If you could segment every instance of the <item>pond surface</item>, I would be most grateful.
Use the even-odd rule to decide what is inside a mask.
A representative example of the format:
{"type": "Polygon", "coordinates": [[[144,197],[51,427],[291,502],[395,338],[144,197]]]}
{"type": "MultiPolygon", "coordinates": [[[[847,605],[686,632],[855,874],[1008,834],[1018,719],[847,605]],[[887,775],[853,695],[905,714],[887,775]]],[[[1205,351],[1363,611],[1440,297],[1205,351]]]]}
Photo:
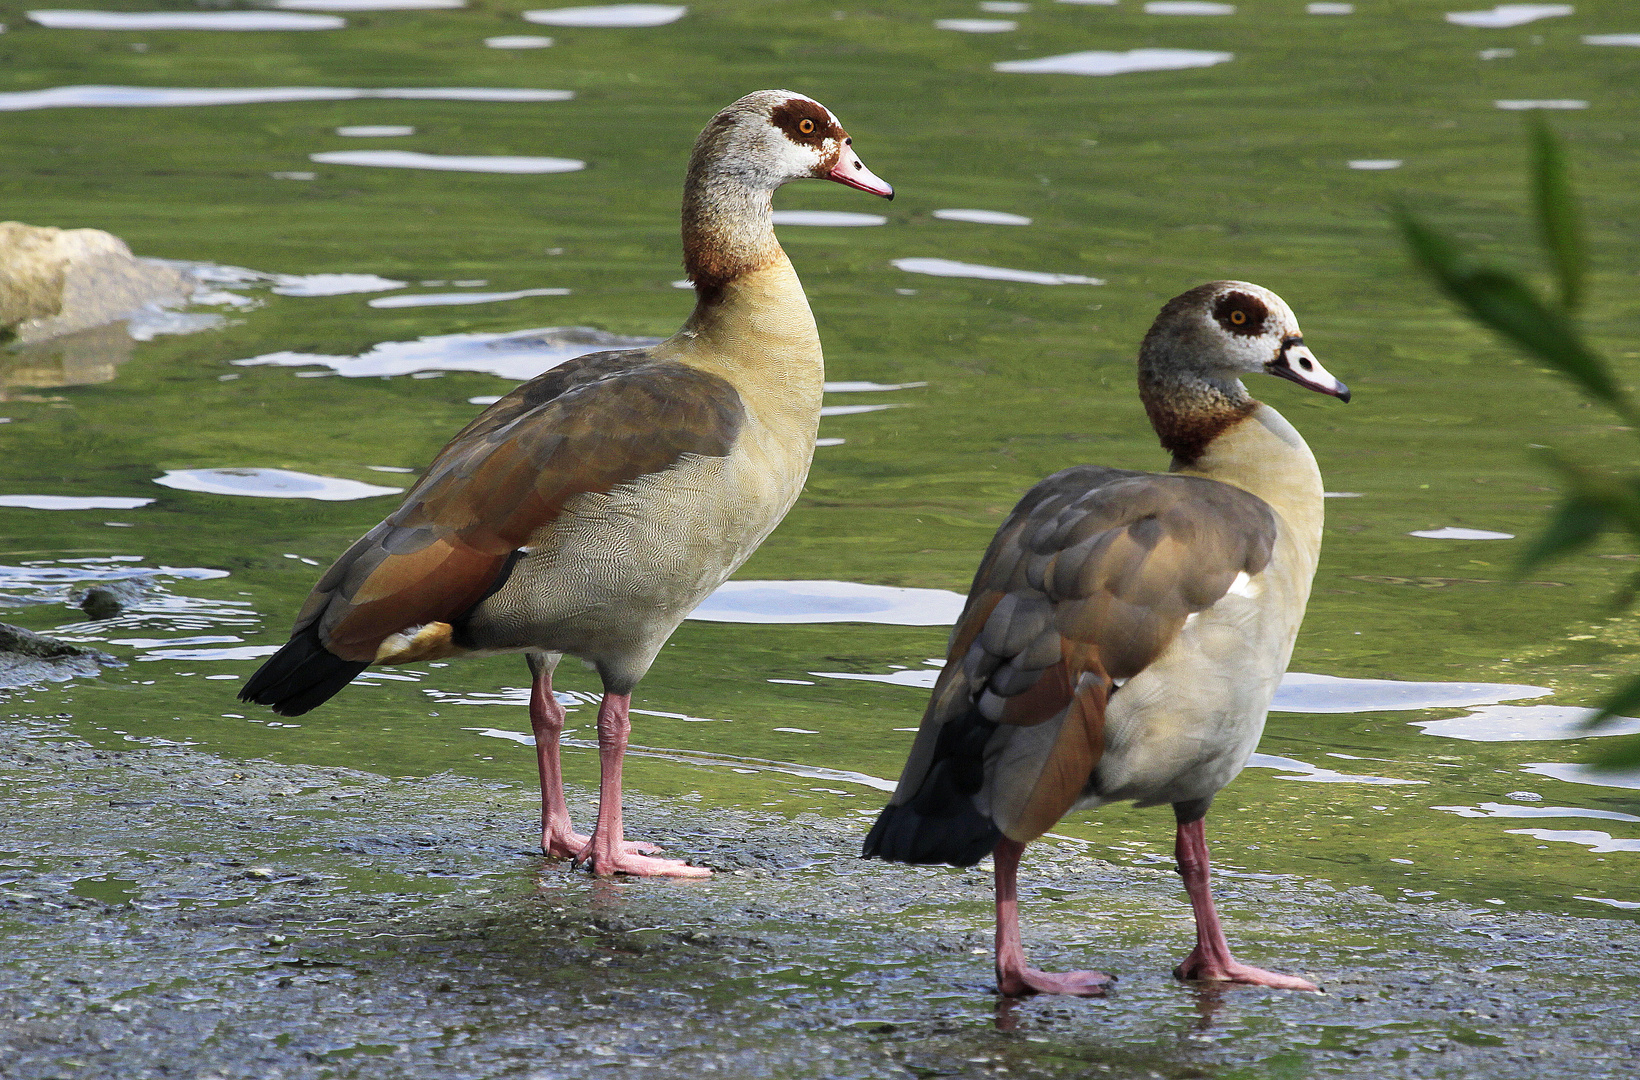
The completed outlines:
{"type": "MultiPolygon", "coordinates": [[[[786,86],[835,110],[873,170],[896,186],[891,205],[835,185],[800,184],[781,192],[782,241],[804,281],[826,346],[829,380],[821,446],[803,499],[738,576],[734,590],[681,627],[636,695],[630,784],[643,806],[832,823],[830,865],[866,823],[902,764],[959,594],[996,525],[1025,487],[1079,462],[1165,468],[1133,382],[1133,353],[1160,304],[1188,286],[1226,276],[1279,291],[1323,361],[1353,388],[1348,407],[1269,379],[1252,388],[1304,432],[1333,491],[1320,572],[1289,680],[1252,767],[1218,799],[1209,826],[1224,869],[1420,909],[1566,921],[1634,942],[1640,916],[1640,776],[1596,774],[1580,713],[1640,662],[1640,621],[1604,603],[1636,565],[1615,545],[1585,553],[1519,582],[1509,569],[1554,502],[1529,446],[1551,445],[1593,458],[1631,452],[1633,435],[1467,323],[1410,270],[1384,209],[1404,198],[1492,258],[1525,267],[1536,242],[1526,218],[1521,107],[1546,107],[1569,143],[1596,263],[1586,319],[1609,356],[1640,359],[1640,318],[1632,304],[1640,20],[1619,0],[1465,14],[1440,3],[907,3],[871,6],[737,0],[687,8],[638,4],[556,13],[505,0],[399,11],[375,4],[277,4],[335,14],[228,12],[179,2],[105,4],[140,21],[8,9],[0,36],[0,167],[7,216],[32,224],[106,229],[139,254],[203,266],[212,304],[0,355],[0,619],[88,644],[127,662],[96,677],[8,691],[7,722],[82,743],[116,763],[125,751],[394,777],[422,799],[431,776],[460,789],[509,791],[507,825],[528,824],[527,672],[520,658],[441,663],[371,673],[328,706],[291,723],[234,699],[237,686],[284,638],[290,620],[322,566],[392,507],[419,467],[482,406],[540,369],[589,348],[670,334],[692,298],[675,287],[682,167],[696,132],[722,104],[758,87],[786,86]],[[84,588],[117,585],[130,606],[92,620],[76,606],[84,588]]],[[[1117,808],[1060,824],[1075,851],[1135,871],[1166,865],[1172,830],[1166,813],[1117,808]]],[[[1317,1035],[1285,1074],[1267,1065],[1285,1050],[1156,1063],[1165,1075],[1304,1075],[1305,1062],[1350,1072],[1349,1055],[1317,1035]]],[[[919,967],[934,994],[979,1001],[990,968],[984,955],[919,967]]],[[[1370,935],[1375,919],[1242,928],[1297,943],[1370,935]]],[[[566,665],[572,740],[590,740],[595,677],[566,665]]],[[[983,890],[956,891],[941,919],[961,920],[984,943],[983,890]]],[[[1122,901],[1072,894],[1050,906],[1099,922],[1122,901]]],[[[596,757],[574,747],[565,765],[571,783],[590,790],[596,757]]],[[[957,872],[905,871],[908,888],[969,878],[957,872]]],[[[1437,1075],[1380,1059],[1361,1075],[1437,1075]]],[[[405,896],[438,893],[404,860],[405,896]]],[[[1122,1003],[1074,1003],[1078,1015],[1120,1014],[1122,1003]]]]}

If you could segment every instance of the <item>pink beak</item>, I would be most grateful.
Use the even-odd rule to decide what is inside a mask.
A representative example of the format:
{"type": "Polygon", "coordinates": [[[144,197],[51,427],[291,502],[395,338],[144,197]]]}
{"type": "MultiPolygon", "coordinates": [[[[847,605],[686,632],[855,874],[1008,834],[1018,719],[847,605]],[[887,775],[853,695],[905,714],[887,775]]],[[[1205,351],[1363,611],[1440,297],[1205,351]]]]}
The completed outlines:
{"type": "Polygon", "coordinates": [[[863,163],[853,149],[850,141],[843,145],[836,164],[824,178],[892,200],[894,196],[893,188],[870,171],[863,163]]]}

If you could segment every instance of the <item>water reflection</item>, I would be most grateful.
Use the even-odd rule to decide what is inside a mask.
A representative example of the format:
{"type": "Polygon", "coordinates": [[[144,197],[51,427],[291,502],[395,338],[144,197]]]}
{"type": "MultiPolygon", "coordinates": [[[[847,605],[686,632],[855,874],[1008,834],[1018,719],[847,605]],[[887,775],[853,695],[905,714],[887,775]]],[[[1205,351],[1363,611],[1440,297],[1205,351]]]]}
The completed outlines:
{"type": "Polygon", "coordinates": [[[1640,790],[1640,769],[1628,770],[1606,770],[1583,764],[1542,762],[1521,765],[1522,771],[1571,783],[1607,787],[1640,790]]]}
{"type": "Polygon", "coordinates": [[[485,38],[484,43],[488,48],[508,50],[524,50],[551,47],[555,40],[550,37],[534,35],[501,35],[485,38]]]}
{"type": "Polygon", "coordinates": [[[1236,9],[1234,5],[1203,0],[1151,0],[1143,5],[1145,14],[1185,16],[1224,16],[1236,14],[1236,9]]]}
{"type": "Polygon", "coordinates": [[[1031,8],[1031,4],[1015,0],[981,0],[977,7],[983,12],[998,14],[1022,14],[1028,12],[1031,8]]]}
{"type": "Polygon", "coordinates": [[[218,468],[213,469],[169,470],[153,482],[173,489],[211,494],[272,498],[299,498],[323,501],[345,501],[401,493],[404,488],[373,485],[356,481],[315,475],[275,468],[218,468]]]}
{"type": "Polygon", "coordinates": [[[118,12],[87,10],[37,10],[26,13],[30,20],[46,28],[104,30],[283,31],[329,30],[346,27],[345,20],[337,17],[249,11],[177,12],[118,12]]]}
{"type": "Polygon", "coordinates": [[[0,565],[0,607],[16,607],[69,602],[76,590],[88,584],[121,584],[130,586],[130,595],[136,596],[156,587],[161,580],[207,580],[229,577],[228,571],[208,568],[133,565],[142,563],[142,556],[122,555],[42,561],[29,561],[16,566],[0,565]]]}
{"type": "Polygon", "coordinates": [[[1621,33],[1617,34],[1585,35],[1581,39],[1584,44],[1600,46],[1619,46],[1640,47],[1640,33],[1621,33]]]}
{"type": "Polygon", "coordinates": [[[1519,706],[1491,705],[1476,709],[1464,716],[1450,719],[1411,722],[1426,734],[1471,741],[1492,742],[1561,740],[1640,733],[1640,719],[1619,716],[1595,729],[1586,729],[1586,723],[1598,710],[1552,705],[1519,706]]]}
{"type": "Polygon", "coordinates": [[[119,509],[133,509],[148,505],[156,500],[150,498],[86,497],[43,495],[0,495],[0,507],[52,510],[119,509]]]}
{"type": "Polygon", "coordinates": [[[820,411],[821,417],[859,414],[868,413],[903,407],[903,403],[880,403],[876,404],[842,405],[823,406],[820,411]]]}
{"type": "Polygon", "coordinates": [[[569,27],[648,27],[669,24],[683,17],[689,11],[686,6],[647,4],[620,4],[604,6],[575,7],[526,11],[522,13],[525,20],[533,23],[569,27]]]}
{"type": "Polygon", "coordinates": [[[1288,775],[1279,775],[1274,779],[1308,782],[1331,783],[1354,783],[1381,786],[1428,784],[1423,780],[1393,778],[1363,774],[1346,774],[1291,758],[1259,753],[1254,753],[1245,767],[1281,770],[1288,775]]]}
{"type": "Polygon", "coordinates": [[[1421,538],[1475,540],[1496,540],[1513,539],[1515,534],[1485,530],[1457,527],[1443,527],[1438,529],[1411,531],[1408,535],[1421,538]]]}
{"type": "Polygon", "coordinates": [[[892,260],[892,265],[903,271],[942,277],[972,278],[1047,285],[1077,284],[1092,285],[1104,285],[1103,279],[1077,275],[1013,269],[961,262],[942,258],[904,258],[892,260]]]}
{"type": "Polygon", "coordinates": [[[1572,843],[1587,846],[1593,854],[1621,851],[1640,851],[1640,839],[1627,839],[1615,838],[1603,831],[1588,830],[1514,829],[1505,831],[1513,835],[1523,835],[1546,841],[1572,843]]]}
{"type": "Polygon", "coordinates": [[[927,381],[916,381],[892,384],[886,384],[869,381],[845,381],[828,381],[823,384],[823,388],[826,393],[870,392],[893,391],[928,386],[927,381]]]}
{"type": "Polygon", "coordinates": [[[1589,107],[1589,101],[1574,99],[1508,99],[1495,101],[1495,106],[1500,109],[1513,111],[1534,110],[1581,110],[1589,107]]]}
{"type": "Polygon", "coordinates": [[[465,7],[465,0],[273,0],[273,7],[291,10],[344,11],[419,10],[436,9],[456,9],[465,7]]]}
{"type": "Polygon", "coordinates": [[[1640,822],[1640,816],[1605,810],[1561,806],[1541,807],[1485,802],[1476,807],[1460,806],[1434,806],[1430,809],[1445,811],[1467,818],[1503,818],[1520,819],[1574,817],[1633,822],[1640,822]]]}
{"type": "Polygon", "coordinates": [[[776,225],[847,227],[879,226],[886,224],[888,219],[884,216],[866,213],[811,210],[774,210],[771,215],[772,222],[776,225]]]}
{"type": "Polygon", "coordinates": [[[374,98],[387,99],[510,102],[536,102],[565,101],[575,97],[572,91],[498,88],[444,88],[366,89],[311,87],[215,88],[178,88],[92,85],[56,87],[37,91],[0,93],[0,112],[63,107],[180,107],[310,101],[332,101],[374,98]]]}
{"type": "Polygon", "coordinates": [[[313,152],[308,158],[316,163],[393,168],[510,174],[551,174],[578,171],[586,168],[586,162],[575,159],[550,157],[513,156],[438,155],[419,152],[383,150],[313,152]]]}
{"type": "Polygon", "coordinates": [[[1353,170],[1370,171],[1383,171],[1396,169],[1402,166],[1403,162],[1401,159],[1354,159],[1347,162],[1348,167],[1353,170]]]}
{"type": "Polygon", "coordinates": [[[379,377],[430,371],[481,371],[521,383],[576,356],[603,350],[641,347],[659,342],[661,338],[618,335],[587,327],[551,327],[504,333],[475,333],[429,336],[409,342],[385,342],[356,357],[288,352],[279,352],[231,362],[239,366],[328,367],[345,377],[379,377]]]}
{"type": "Polygon", "coordinates": [[[977,33],[984,34],[1010,32],[1017,29],[1018,23],[1012,20],[965,18],[955,18],[951,19],[938,19],[933,23],[937,29],[969,33],[977,33]]]}
{"type": "Polygon", "coordinates": [[[860,622],[914,626],[950,625],[960,613],[965,597],[947,590],[896,587],[830,580],[762,581],[727,581],[688,616],[695,620],[750,623],[809,623],[860,622]]]}
{"type": "Polygon", "coordinates": [[[1488,11],[1476,11],[1449,13],[1445,15],[1446,22],[1470,27],[1496,29],[1516,26],[1547,18],[1567,16],[1574,14],[1574,5],[1562,4],[1501,4],[1488,11]]]}
{"type": "Polygon", "coordinates": [[[406,125],[355,125],[351,126],[338,127],[335,131],[335,135],[347,137],[398,137],[414,135],[416,129],[412,126],[406,125]]]}
{"type": "Polygon", "coordinates": [[[1175,70],[1208,67],[1234,60],[1234,53],[1225,52],[1168,48],[1142,48],[1121,52],[1093,50],[1020,61],[999,62],[992,65],[995,71],[1013,73],[1042,73],[1105,76],[1137,72],[1175,70]]]}
{"type": "MultiPolygon", "coordinates": [[[[269,290],[276,294],[298,297],[316,297],[387,291],[407,287],[407,282],[383,278],[374,274],[352,273],[320,273],[307,275],[272,275],[270,279],[276,283],[269,290]]],[[[246,270],[257,278],[266,277],[246,270]]]]}
{"type": "Polygon", "coordinates": [[[1021,215],[992,210],[952,208],[954,209],[936,209],[931,213],[935,219],[960,221],[972,223],[1020,226],[1031,225],[1033,219],[1021,215]]]}
{"type": "Polygon", "coordinates": [[[1355,9],[1353,3],[1316,2],[1318,3],[1309,3],[1306,7],[1306,13],[1313,15],[1349,15],[1354,13],[1355,9]]]}
{"type": "Polygon", "coordinates": [[[568,288],[540,288],[502,292],[481,293],[477,292],[411,294],[376,298],[368,301],[368,306],[375,308],[403,308],[433,306],[465,305],[498,302],[538,296],[563,296],[572,294],[568,288]]]}

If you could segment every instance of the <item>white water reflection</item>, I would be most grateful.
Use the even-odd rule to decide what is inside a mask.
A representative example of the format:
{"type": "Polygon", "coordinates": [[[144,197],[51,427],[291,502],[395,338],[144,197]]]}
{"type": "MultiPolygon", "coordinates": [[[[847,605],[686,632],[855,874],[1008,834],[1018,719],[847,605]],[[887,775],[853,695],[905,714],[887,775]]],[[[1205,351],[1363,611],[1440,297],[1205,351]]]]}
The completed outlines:
{"type": "Polygon", "coordinates": [[[474,333],[430,336],[407,342],[383,342],[358,357],[279,352],[231,362],[237,366],[328,367],[344,377],[370,377],[403,375],[426,371],[480,371],[521,383],[576,356],[605,350],[642,347],[660,342],[660,338],[623,336],[585,327],[551,327],[506,333],[474,333]]]}
{"type": "MultiPolygon", "coordinates": [[[[212,661],[257,659],[275,654],[284,646],[280,645],[245,646],[211,649],[160,649],[147,652],[135,658],[139,662],[149,662],[167,660],[212,661]]],[[[374,676],[380,673],[370,673],[374,676]]]]}
{"type": "Polygon", "coordinates": [[[984,34],[1010,32],[1017,29],[1018,23],[1012,20],[966,18],[936,19],[934,25],[939,29],[959,32],[984,34]]]}
{"type": "Polygon", "coordinates": [[[524,50],[551,47],[555,39],[546,36],[532,35],[501,35],[484,38],[484,44],[490,48],[508,50],[524,50]]]}
{"type": "Polygon", "coordinates": [[[404,488],[373,485],[351,480],[321,476],[275,468],[220,468],[216,469],[170,470],[153,482],[173,489],[212,494],[272,498],[299,498],[323,501],[346,501],[400,493],[404,488]]]}
{"type": "Polygon", "coordinates": [[[1573,898],[1602,904],[1623,910],[1640,910],[1640,902],[1623,901],[1609,898],[1601,898],[1581,895],[1577,895],[1573,898]]]}
{"type": "Polygon", "coordinates": [[[1347,162],[1348,167],[1353,170],[1370,171],[1385,171],[1400,168],[1403,163],[1403,159],[1354,159],[1347,162]]]}
{"type": "Polygon", "coordinates": [[[1306,13],[1313,15],[1349,15],[1354,13],[1356,7],[1351,3],[1319,2],[1306,4],[1306,13]]]}
{"type": "Polygon", "coordinates": [[[1528,836],[1544,841],[1573,843],[1587,846],[1593,854],[1622,851],[1640,852],[1640,839],[1615,838],[1603,831],[1589,830],[1514,829],[1505,831],[1510,834],[1528,836]]]}
{"type": "Polygon", "coordinates": [[[346,26],[345,20],[337,17],[290,14],[264,11],[152,12],[119,12],[88,10],[54,10],[29,11],[26,16],[38,25],[52,29],[130,30],[263,31],[304,31],[338,29],[346,26]]]}
{"type": "Polygon", "coordinates": [[[1495,101],[1495,106],[1500,109],[1512,111],[1537,110],[1581,110],[1589,107],[1589,101],[1576,99],[1508,99],[1495,101]]]}
{"type": "Polygon", "coordinates": [[[821,417],[861,414],[886,410],[895,408],[904,407],[904,403],[882,403],[878,404],[843,405],[823,406],[820,410],[821,417]]]}
{"type": "Polygon", "coordinates": [[[1448,812],[1464,818],[1497,818],[1522,819],[1574,817],[1633,822],[1640,822],[1640,816],[1613,811],[1576,807],[1551,806],[1547,807],[1526,806],[1485,802],[1476,807],[1462,806],[1434,806],[1430,808],[1448,812]]]}
{"type": "Polygon", "coordinates": [[[1383,786],[1427,784],[1429,781],[1394,778],[1362,774],[1348,774],[1310,764],[1296,759],[1254,752],[1245,767],[1283,770],[1288,775],[1279,775],[1274,779],[1324,783],[1354,783],[1383,786]]]}
{"type": "Polygon", "coordinates": [[[392,168],[511,174],[550,174],[578,171],[586,168],[586,162],[575,159],[552,157],[514,156],[438,155],[417,152],[384,150],[322,152],[310,154],[309,159],[316,163],[392,168]]]}
{"type": "Polygon", "coordinates": [[[1523,706],[1489,705],[1474,710],[1465,716],[1449,719],[1411,722],[1426,734],[1479,742],[1544,741],[1636,734],[1640,732],[1640,718],[1616,717],[1597,728],[1587,729],[1584,725],[1598,710],[1564,706],[1546,705],[1523,706]]]}
{"type": "Polygon", "coordinates": [[[341,11],[377,11],[400,10],[456,9],[465,7],[465,0],[273,0],[273,7],[290,10],[341,11]]]}
{"type": "Polygon", "coordinates": [[[866,681],[917,689],[930,689],[934,686],[941,671],[941,666],[924,668],[910,668],[898,670],[887,674],[812,671],[807,673],[819,677],[843,680],[866,681]]]}
{"type": "Polygon", "coordinates": [[[770,216],[774,225],[849,227],[881,226],[887,223],[887,218],[878,214],[815,210],[774,210],[770,216]]]}
{"type": "Polygon", "coordinates": [[[89,584],[110,583],[135,586],[139,589],[150,588],[160,579],[210,580],[228,577],[229,571],[219,569],[136,565],[141,563],[142,556],[128,555],[25,562],[20,565],[0,565],[0,607],[13,607],[66,602],[76,587],[89,584]]]}
{"type": "Polygon", "coordinates": [[[1640,33],[1621,33],[1617,34],[1586,35],[1581,38],[1583,44],[1601,46],[1617,46],[1640,47],[1640,33]]]}
{"type": "Polygon", "coordinates": [[[386,291],[406,287],[407,282],[383,278],[373,274],[347,273],[320,273],[307,275],[273,275],[275,283],[269,291],[282,295],[300,297],[315,297],[386,291]]]}
{"type": "Polygon", "coordinates": [[[689,11],[686,6],[650,4],[620,4],[604,6],[575,7],[525,11],[521,14],[526,21],[538,24],[571,27],[649,27],[669,24],[683,17],[689,11]]]}
{"type": "Polygon", "coordinates": [[[896,391],[906,389],[924,387],[929,384],[925,381],[919,381],[891,384],[886,384],[867,381],[827,381],[823,385],[824,392],[830,393],[896,391]]]}
{"type": "Polygon", "coordinates": [[[883,586],[835,580],[726,581],[688,616],[692,619],[706,621],[779,624],[853,622],[916,626],[950,625],[960,613],[966,598],[948,590],[883,586]]]}
{"type": "Polygon", "coordinates": [[[955,208],[951,209],[937,209],[932,212],[932,216],[937,219],[959,221],[973,223],[1018,226],[1030,225],[1033,219],[1021,215],[991,210],[955,208]]]}
{"type": "Polygon", "coordinates": [[[1622,770],[1606,770],[1583,764],[1543,762],[1521,765],[1522,771],[1571,783],[1627,789],[1640,790],[1640,769],[1622,770]]]}
{"type": "Polygon", "coordinates": [[[1443,682],[1406,682],[1395,680],[1345,678],[1298,672],[1286,672],[1271,704],[1272,712],[1333,714],[1471,707],[1545,696],[1553,692],[1548,688],[1518,684],[1443,682]]]}
{"type": "Polygon", "coordinates": [[[476,304],[498,302],[538,296],[563,296],[572,294],[568,288],[540,288],[502,292],[487,292],[403,294],[372,299],[367,304],[373,308],[401,308],[476,304]]]}
{"type": "Polygon", "coordinates": [[[1031,4],[1017,0],[981,0],[977,7],[983,12],[998,14],[1022,14],[1031,10],[1031,4]]]}
{"type": "Polygon", "coordinates": [[[0,507],[47,510],[126,509],[133,509],[149,505],[156,500],[149,498],[105,497],[38,495],[0,495],[0,507]]]}
{"type": "Polygon", "coordinates": [[[1078,275],[1013,269],[961,262],[942,258],[904,258],[891,261],[893,266],[904,271],[942,277],[972,278],[1047,285],[1079,284],[1090,285],[1104,285],[1103,279],[1078,275]]]}
{"type": "Polygon", "coordinates": [[[398,137],[414,135],[416,129],[412,126],[406,125],[355,125],[335,128],[335,135],[347,137],[398,137]]]}
{"type": "Polygon", "coordinates": [[[1203,0],[1152,0],[1144,4],[1143,10],[1146,14],[1184,16],[1226,16],[1236,14],[1236,9],[1234,5],[1203,0]]]}
{"type": "Polygon", "coordinates": [[[1443,527],[1438,529],[1413,531],[1407,534],[1414,537],[1436,539],[1481,540],[1503,540],[1515,538],[1514,534],[1485,530],[1457,527],[1443,527]]]}
{"type": "Polygon", "coordinates": [[[1476,11],[1449,13],[1445,15],[1446,22],[1470,27],[1496,29],[1512,27],[1547,18],[1569,16],[1574,13],[1574,5],[1564,4],[1501,4],[1488,11],[1476,11]]]}
{"type": "Polygon", "coordinates": [[[442,88],[364,89],[313,87],[214,88],[178,88],[88,85],[73,85],[34,91],[0,93],[0,112],[62,107],[181,107],[310,101],[329,101],[362,99],[447,100],[502,102],[547,102],[571,100],[575,95],[572,91],[498,88],[442,88]]]}
{"type": "Polygon", "coordinates": [[[1177,70],[1208,67],[1233,60],[1235,54],[1227,52],[1166,48],[1142,48],[1121,52],[1093,50],[1020,61],[1008,61],[992,64],[994,71],[1012,73],[1044,73],[1104,76],[1139,72],[1177,70]]]}

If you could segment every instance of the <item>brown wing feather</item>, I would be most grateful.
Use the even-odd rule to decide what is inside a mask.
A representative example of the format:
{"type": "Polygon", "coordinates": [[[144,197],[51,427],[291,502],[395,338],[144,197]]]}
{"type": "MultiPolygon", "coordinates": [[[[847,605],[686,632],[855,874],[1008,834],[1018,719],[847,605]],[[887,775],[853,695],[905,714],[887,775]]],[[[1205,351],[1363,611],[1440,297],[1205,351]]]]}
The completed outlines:
{"type": "Polygon", "coordinates": [[[345,552],[320,580],[297,619],[296,633],[316,623],[324,646],[345,660],[370,661],[383,638],[408,627],[456,618],[490,591],[511,553],[561,513],[567,501],[582,493],[609,491],[620,484],[671,467],[687,454],[721,456],[729,452],[745,416],[739,395],[726,380],[676,362],[654,360],[645,349],[582,356],[523,384],[481,414],[444,447],[398,509],[345,552]]]}
{"type": "MultiPolygon", "coordinates": [[[[904,772],[885,818],[903,806],[938,818],[941,803],[960,795],[1004,833],[1023,842],[1043,833],[1078,800],[1103,749],[1104,705],[1116,685],[1143,670],[1166,650],[1189,617],[1222,599],[1239,573],[1258,574],[1269,561],[1275,537],[1275,517],[1266,503],[1240,488],[1201,478],[1078,466],[1049,477],[1027,493],[995,536],[982,562],[904,772]]],[[[873,831],[880,847],[894,831],[911,829],[903,823],[873,831]]],[[[948,818],[968,813],[962,806],[945,807],[948,818]]]]}

